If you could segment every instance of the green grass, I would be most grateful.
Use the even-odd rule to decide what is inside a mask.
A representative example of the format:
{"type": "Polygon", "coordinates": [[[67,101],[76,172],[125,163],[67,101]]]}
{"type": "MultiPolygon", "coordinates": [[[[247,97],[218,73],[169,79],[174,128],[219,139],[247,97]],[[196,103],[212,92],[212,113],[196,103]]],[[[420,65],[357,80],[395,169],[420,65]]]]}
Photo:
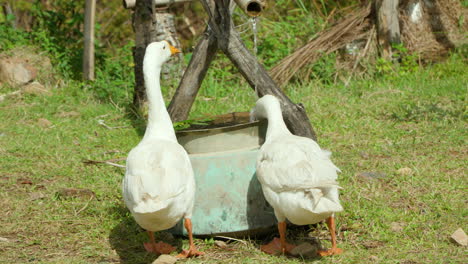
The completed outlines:
{"type": "MultiPolygon", "coordinates": [[[[304,104],[323,148],[333,151],[333,159],[343,172],[339,179],[343,189],[341,196],[345,211],[337,216],[339,245],[345,250],[343,255],[320,259],[305,260],[296,258],[274,257],[261,253],[258,249],[263,240],[245,240],[246,244],[238,242],[230,243],[231,251],[218,250],[211,239],[197,239],[198,246],[207,253],[204,257],[180,262],[194,263],[365,263],[464,263],[466,250],[450,241],[450,236],[459,226],[467,231],[465,198],[466,184],[466,99],[468,78],[465,73],[466,63],[460,55],[454,55],[445,63],[432,66],[398,78],[351,82],[349,87],[317,83],[291,84],[284,89],[292,100],[304,104]],[[377,172],[386,175],[382,179],[370,180],[359,177],[360,172],[377,172]],[[401,168],[411,168],[411,174],[402,175],[397,172],[401,168]],[[393,230],[391,225],[400,225],[402,230],[393,230]]],[[[124,169],[103,164],[85,165],[83,160],[104,160],[122,158],[139,142],[141,129],[129,116],[127,108],[99,101],[89,89],[70,81],[54,90],[51,96],[10,96],[0,103],[0,204],[2,210],[0,237],[7,238],[7,242],[0,241],[0,263],[149,263],[157,257],[145,252],[141,245],[147,238],[131,217],[123,204],[120,190],[124,169]],[[61,198],[55,193],[63,188],[85,188],[96,192],[96,198],[61,198]],[[51,121],[52,125],[44,127],[37,122],[41,117],[51,121]],[[108,126],[121,128],[107,129],[97,121],[102,119],[108,126]]],[[[239,75],[235,77],[209,73],[191,113],[191,118],[237,111],[248,111],[255,102],[253,93],[239,75]]],[[[327,246],[329,237],[324,225],[290,233],[292,240],[297,232],[309,232],[327,246]]],[[[163,82],[167,100],[175,88],[163,82]]],[[[175,244],[188,245],[185,239],[176,238],[175,244]]]]}

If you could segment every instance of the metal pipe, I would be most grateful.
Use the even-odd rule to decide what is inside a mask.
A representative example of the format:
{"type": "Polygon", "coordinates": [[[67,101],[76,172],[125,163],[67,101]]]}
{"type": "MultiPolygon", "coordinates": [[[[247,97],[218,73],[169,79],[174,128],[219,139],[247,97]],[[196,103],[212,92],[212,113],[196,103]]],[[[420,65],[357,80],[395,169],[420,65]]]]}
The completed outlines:
{"type": "Polygon", "coordinates": [[[266,1],[264,0],[235,0],[235,1],[240,8],[248,15],[252,17],[255,17],[260,15],[266,7],[266,1]]]}
{"type": "Polygon", "coordinates": [[[123,0],[123,4],[124,8],[128,9],[132,9],[134,8],[136,4],[136,0],[123,0]]]}

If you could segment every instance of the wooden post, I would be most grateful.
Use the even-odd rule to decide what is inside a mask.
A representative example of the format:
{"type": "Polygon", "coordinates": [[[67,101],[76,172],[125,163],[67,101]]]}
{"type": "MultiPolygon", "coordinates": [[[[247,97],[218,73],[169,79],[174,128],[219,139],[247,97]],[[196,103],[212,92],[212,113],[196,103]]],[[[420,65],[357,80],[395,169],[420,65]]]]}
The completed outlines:
{"type": "MultiPolygon", "coordinates": [[[[280,100],[285,121],[288,127],[294,134],[311,138],[316,139],[316,136],[312,128],[304,108],[301,104],[294,104],[281,90],[268,74],[264,68],[256,59],[245,46],[239,36],[234,27],[229,8],[230,0],[202,0],[201,3],[210,17],[208,28],[212,30],[217,42],[218,48],[224,52],[246,79],[252,88],[257,90],[260,96],[267,94],[273,94],[280,100]]],[[[199,84],[195,85],[180,85],[176,91],[176,95],[171,102],[170,109],[171,117],[174,121],[186,118],[197,92],[199,88],[199,84]],[[191,100],[186,98],[192,96],[191,100]]],[[[198,67],[195,66],[186,70],[184,80],[196,79],[198,74],[209,65],[210,59],[200,62],[192,58],[191,64],[196,65],[199,63],[198,67]]],[[[197,80],[201,85],[201,78],[197,80]]]]}
{"type": "Polygon", "coordinates": [[[400,43],[400,33],[398,12],[398,8],[399,0],[376,0],[377,24],[377,32],[378,40],[381,51],[383,57],[387,59],[392,59],[392,44],[396,44],[400,43]]]}
{"type": "Polygon", "coordinates": [[[95,80],[94,71],[95,62],[94,51],[94,32],[95,16],[95,12],[96,0],[86,0],[85,7],[84,35],[84,44],[83,67],[83,78],[86,80],[95,80]]]}

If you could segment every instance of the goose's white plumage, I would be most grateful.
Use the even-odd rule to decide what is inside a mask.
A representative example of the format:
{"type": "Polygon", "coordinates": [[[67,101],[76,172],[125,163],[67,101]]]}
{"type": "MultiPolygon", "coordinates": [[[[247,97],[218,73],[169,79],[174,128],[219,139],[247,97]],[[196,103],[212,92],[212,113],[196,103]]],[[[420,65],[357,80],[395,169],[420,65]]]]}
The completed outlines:
{"type": "MultiPolygon", "coordinates": [[[[278,250],[286,252],[293,247],[285,242],[282,232],[285,232],[286,226],[285,220],[287,219],[294,224],[300,225],[313,224],[326,219],[333,220],[334,213],[344,210],[339,202],[337,178],[338,169],[330,159],[331,152],[321,149],[319,145],[312,139],[293,135],[287,128],[282,117],[280,103],[277,98],[271,95],[266,95],[257,101],[256,105],[252,112],[254,118],[268,120],[268,127],[265,141],[260,150],[257,160],[257,176],[266,199],[274,209],[275,214],[279,223],[280,241],[275,241],[261,248],[268,253],[278,250]]],[[[321,255],[326,255],[340,253],[330,251],[321,255]]],[[[334,230],[332,234],[332,241],[334,238],[334,230]]],[[[335,251],[340,251],[337,247],[335,251]]]]}
{"type": "Polygon", "coordinates": [[[175,249],[169,245],[161,242],[156,244],[154,241],[153,232],[167,229],[173,227],[182,217],[186,218],[185,225],[189,232],[189,237],[191,245],[189,251],[184,251],[185,256],[197,255],[192,239],[190,220],[194,203],[195,185],[192,167],[187,152],[178,144],[170,117],[165,107],[161,91],[159,79],[162,65],[168,60],[170,56],[179,51],[165,41],[150,43],[146,49],[143,64],[143,69],[145,85],[149,108],[147,127],[143,138],[139,144],[129,152],[126,164],[126,172],[123,181],[123,197],[126,205],[139,225],[149,232],[151,243],[144,244],[146,249],[157,253],[167,253],[175,249]]]}
{"type": "Polygon", "coordinates": [[[127,159],[127,169],[123,185],[124,200],[136,221],[142,228],[153,232],[167,229],[173,227],[182,217],[190,218],[192,213],[195,185],[190,161],[184,149],[175,142],[165,139],[156,139],[148,142],[144,140],[131,151],[127,159]]]}

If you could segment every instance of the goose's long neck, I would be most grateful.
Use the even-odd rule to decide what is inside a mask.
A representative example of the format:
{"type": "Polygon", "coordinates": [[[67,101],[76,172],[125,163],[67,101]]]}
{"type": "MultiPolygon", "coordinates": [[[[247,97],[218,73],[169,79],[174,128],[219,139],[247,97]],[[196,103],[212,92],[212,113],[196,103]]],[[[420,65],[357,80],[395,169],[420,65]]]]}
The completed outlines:
{"type": "Polygon", "coordinates": [[[266,140],[271,140],[279,136],[287,134],[287,135],[291,134],[286,125],[283,119],[283,118],[280,106],[272,105],[271,107],[267,107],[266,112],[267,113],[268,125],[266,136],[266,140]]]}
{"type": "Polygon", "coordinates": [[[177,141],[171,120],[166,108],[165,105],[160,86],[160,81],[161,67],[156,66],[150,61],[144,60],[143,70],[146,92],[149,106],[148,113],[148,121],[147,126],[143,140],[158,138],[162,138],[170,140],[177,141]]]}

